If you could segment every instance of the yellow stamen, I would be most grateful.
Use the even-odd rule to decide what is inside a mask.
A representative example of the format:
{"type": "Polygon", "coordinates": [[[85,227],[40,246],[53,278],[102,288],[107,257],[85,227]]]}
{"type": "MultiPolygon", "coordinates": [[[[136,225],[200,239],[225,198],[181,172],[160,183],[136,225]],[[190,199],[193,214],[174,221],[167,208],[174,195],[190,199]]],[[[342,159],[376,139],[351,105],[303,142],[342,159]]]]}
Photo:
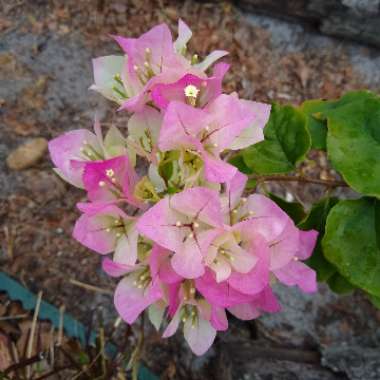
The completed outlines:
{"type": "Polygon", "coordinates": [[[189,85],[185,87],[184,92],[186,97],[190,98],[194,98],[196,99],[199,93],[199,89],[195,86],[193,85],[189,85]]]}
{"type": "Polygon", "coordinates": [[[111,178],[112,177],[114,176],[114,172],[113,169],[107,169],[106,172],[107,177],[111,178]]]}
{"type": "Polygon", "coordinates": [[[198,55],[196,54],[194,54],[191,59],[191,62],[193,65],[198,63],[199,59],[198,55]]]}

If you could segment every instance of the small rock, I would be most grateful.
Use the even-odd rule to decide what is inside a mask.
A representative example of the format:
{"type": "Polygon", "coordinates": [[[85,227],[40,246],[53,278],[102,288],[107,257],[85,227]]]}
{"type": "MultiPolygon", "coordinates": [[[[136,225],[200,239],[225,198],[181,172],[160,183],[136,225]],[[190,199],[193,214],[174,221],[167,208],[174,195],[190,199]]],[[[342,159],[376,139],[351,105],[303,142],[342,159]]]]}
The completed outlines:
{"type": "Polygon", "coordinates": [[[363,379],[368,380],[378,380],[380,377],[380,357],[378,348],[371,348],[355,345],[348,347],[342,347],[342,345],[336,345],[334,346],[328,347],[322,351],[322,363],[325,367],[329,367],[335,372],[344,372],[350,380],[359,380],[363,379]]]}
{"type": "Polygon", "coordinates": [[[44,138],[36,138],[28,141],[21,145],[9,154],[6,160],[8,167],[13,170],[22,170],[30,167],[37,163],[47,150],[48,144],[47,140],[44,138]]]}

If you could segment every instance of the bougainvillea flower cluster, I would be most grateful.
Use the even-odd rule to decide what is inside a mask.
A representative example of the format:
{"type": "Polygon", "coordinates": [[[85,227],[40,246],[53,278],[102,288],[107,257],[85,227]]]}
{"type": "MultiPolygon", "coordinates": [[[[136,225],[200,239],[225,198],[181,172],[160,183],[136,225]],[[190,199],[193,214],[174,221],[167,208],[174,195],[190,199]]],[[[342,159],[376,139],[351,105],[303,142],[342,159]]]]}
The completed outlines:
{"type": "Polygon", "coordinates": [[[103,269],[109,276],[121,278],[114,295],[116,309],[125,321],[131,325],[146,309],[152,323],[168,338],[180,328],[194,353],[200,356],[212,345],[217,332],[228,329],[227,311],[236,317],[245,320],[256,318],[265,312],[274,313],[281,308],[271,288],[276,281],[289,286],[297,285],[304,292],[316,291],[316,274],[302,262],[311,255],[317,236],[316,231],[300,231],[288,216],[271,199],[259,194],[244,196],[247,177],[225,160],[229,152],[247,147],[264,139],[263,129],[269,118],[271,105],[240,99],[237,94],[222,94],[222,80],[229,67],[226,63],[214,63],[228,53],[216,50],[199,63],[196,55],[187,59],[186,44],[192,35],[185,22],[179,21],[179,36],[174,43],[168,26],[164,24],[155,27],[138,38],[113,37],[123,50],[123,55],[97,58],[93,62],[95,83],[91,88],[118,104],[118,109],[130,115],[125,135],[112,126],[103,137],[99,121],[95,122],[94,132],[81,129],[68,132],[50,142],[50,153],[58,174],[67,181],[87,192],[87,202],[77,203],[81,214],[74,227],[73,237],[87,247],[104,256],[103,269]]]}

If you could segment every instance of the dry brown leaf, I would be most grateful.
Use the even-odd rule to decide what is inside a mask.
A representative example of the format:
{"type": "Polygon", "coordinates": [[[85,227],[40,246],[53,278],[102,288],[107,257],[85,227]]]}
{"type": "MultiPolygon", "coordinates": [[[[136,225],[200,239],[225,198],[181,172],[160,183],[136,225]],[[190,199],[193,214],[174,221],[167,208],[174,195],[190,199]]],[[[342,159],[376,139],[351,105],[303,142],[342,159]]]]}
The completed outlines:
{"type": "Polygon", "coordinates": [[[10,116],[5,118],[4,122],[11,132],[13,132],[18,135],[23,136],[29,136],[38,132],[38,130],[33,122],[29,123],[26,123],[17,119],[13,117],[10,116]]]}
{"type": "Polygon", "coordinates": [[[0,333],[0,370],[4,370],[9,367],[12,363],[12,357],[9,351],[9,341],[6,335],[0,333]]]}
{"type": "Polygon", "coordinates": [[[9,28],[11,25],[12,27],[12,22],[9,20],[2,18],[0,18],[0,32],[2,32],[9,28]]]}

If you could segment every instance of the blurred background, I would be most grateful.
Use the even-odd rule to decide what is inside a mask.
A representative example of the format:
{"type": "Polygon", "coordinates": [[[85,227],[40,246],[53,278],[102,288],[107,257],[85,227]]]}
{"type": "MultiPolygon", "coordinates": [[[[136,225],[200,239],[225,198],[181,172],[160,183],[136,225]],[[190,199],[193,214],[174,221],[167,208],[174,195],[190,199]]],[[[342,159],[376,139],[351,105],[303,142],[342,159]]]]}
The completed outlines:
{"type": "MultiPolygon", "coordinates": [[[[140,0],[68,0],[62,1],[28,0],[1,0],[0,7],[0,269],[34,292],[43,291],[43,298],[58,307],[64,305],[66,310],[87,325],[96,325],[100,313],[106,327],[113,324],[117,316],[109,292],[115,284],[100,272],[100,257],[81,246],[70,237],[78,213],[75,204],[83,198],[83,193],[63,183],[53,172],[47,152],[47,141],[67,130],[92,127],[94,111],[98,111],[106,127],[113,123],[125,129],[125,115],[116,114],[114,106],[87,90],[92,83],[91,58],[120,52],[109,34],[137,36],[158,23],[168,22],[175,36],[178,18],[182,18],[193,30],[193,37],[189,45],[190,52],[204,56],[214,49],[225,49],[231,53],[225,60],[232,64],[225,81],[225,92],[237,91],[242,97],[263,102],[298,103],[311,98],[334,98],[349,90],[364,88],[380,93],[380,0],[248,0],[231,2],[140,0]],[[98,287],[105,291],[96,291],[76,285],[75,280],[98,287]]],[[[317,296],[300,295],[296,289],[278,290],[285,312],[263,317],[256,322],[241,324],[234,321],[228,333],[221,334],[213,348],[203,358],[194,358],[181,339],[162,340],[153,330],[148,334],[144,359],[148,366],[165,379],[303,379],[375,379],[373,368],[380,367],[380,358],[365,351],[380,348],[380,314],[360,294],[338,297],[322,286],[317,296]],[[246,340],[247,347],[235,344],[240,339],[246,340]],[[272,347],[284,349],[282,355],[272,347]],[[294,350],[300,350],[301,354],[293,356],[294,350]]],[[[278,191],[289,198],[297,198],[307,204],[313,196],[319,196],[318,189],[301,189],[279,186],[278,191]]],[[[325,177],[334,174],[323,155],[314,153],[312,170],[325,177]]]]}

